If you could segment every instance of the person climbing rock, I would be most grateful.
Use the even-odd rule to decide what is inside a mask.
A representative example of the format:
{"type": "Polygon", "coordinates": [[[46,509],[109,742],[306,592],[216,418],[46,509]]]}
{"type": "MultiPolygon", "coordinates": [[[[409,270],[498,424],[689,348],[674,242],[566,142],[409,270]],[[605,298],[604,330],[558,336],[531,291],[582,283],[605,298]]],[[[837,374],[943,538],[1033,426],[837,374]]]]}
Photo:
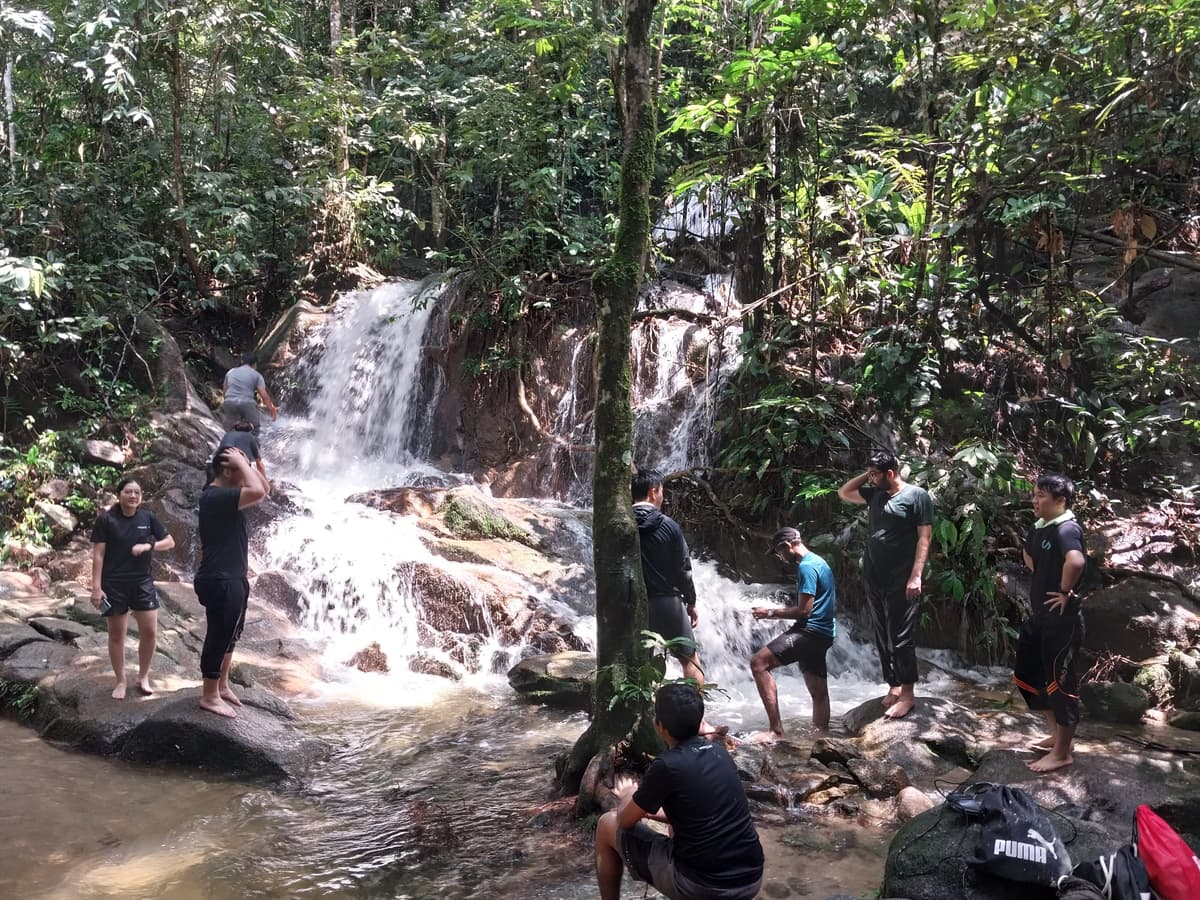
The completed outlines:
{"type": "Polygon", "coordinates": [[[243,355],[243,365],[228,370],[224,379],[224,392],[221,408],[222,420],[226,428],[232,428],[237,421],[243,419],[251,423],[257,433],[261,428],[262,420],[258,401],[260,397],[273,421],[277,416],[278,411],[266,387],[264,378],[257,370],[257,355],[251,351],[243,355]]]}
{"type": "MultiPolygon", "coordinates": [[[[225,433],[214,452],[214,455],[229,447],[235,447],[242,451],[263,477],[267,477],[260,446],[255,434],[255,426],[246,419],[239,419],[230,430],[225,433]]],[[[208,468],[208,480],[211,481],[215,475],[210,464],[208,468]]]]}

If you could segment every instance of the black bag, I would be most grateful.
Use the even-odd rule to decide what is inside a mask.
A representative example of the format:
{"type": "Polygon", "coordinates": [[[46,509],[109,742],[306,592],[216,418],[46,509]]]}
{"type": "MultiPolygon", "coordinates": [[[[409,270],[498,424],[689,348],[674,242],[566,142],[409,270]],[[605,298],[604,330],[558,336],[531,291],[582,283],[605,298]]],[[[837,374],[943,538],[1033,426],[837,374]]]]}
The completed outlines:
{"type": "Polygon", "coordinates": [[[980,843],[975,857],[968,862],[980,871],[1010,880],[1050,886],[1054,886],[1061,877],[1069,874],[1072,867],[1066,848],[1057,835],[1048,817],[1025,791],[1005,785],[991,785],[979,793],[982,821],[980,843]]]}
{"type": "Polygon", "coordinates": [[[1103,855],[1094,861],[1085,861],[1074,868],[1073,875],[1094,884],[1106,900],[1150,900],[1150,881],[1144,865],[1130,846],[1124,846],[1113,854],[1103,855]]]}

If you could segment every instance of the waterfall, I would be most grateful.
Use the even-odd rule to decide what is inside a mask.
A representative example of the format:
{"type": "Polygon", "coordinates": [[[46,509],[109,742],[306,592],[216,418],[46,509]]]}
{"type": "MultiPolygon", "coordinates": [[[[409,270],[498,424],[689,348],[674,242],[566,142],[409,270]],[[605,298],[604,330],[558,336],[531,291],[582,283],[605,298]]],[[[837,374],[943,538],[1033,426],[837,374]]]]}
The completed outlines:
{"type": "MultiPolygon", "coordinates": [[[[466,554],[466,561],[451,561],[430,549],[435,541],[414,516],[393,515],[358,501],[365,492],[411,487],[444,489],[474,482],[468,475],[442,471],[429,462],[439,398],[446,378],[441,366],[448,313],[437,286],[392,282],[343,296],[319,333],[312,335],[292,374],[311,387],[305,410],[282,415],[262,436],[272,479],[285,486],[292,511],[276,519],[254,542],[264,564],[283,573],[302,595],[303,624],[325,645],[327,672],[363,684],[380,684],[378,675],[360,676],[347,667],[353,654],[376,642],[387,656],[395,679],[430,678],[410,671],[479,679],[490,685],[524,652],[527,635],[497,626],[487,597],[499,584],[529,614],[520,620],[527,629],[535,617],[567,624],[573,634],[591,644],[596,632],[589,591],[560,591],[562,583],[589,583],[591,535],[577,508],[540,499],[522,502],[554,522],[566,582],[516,574],[466,554]],[[452,585],[457,610],[476,624],[469,634],[435,627],[426,605],[440,583],[452,585]]],[[[666,287],[646,297],[646,309],[691,311],[699,322],[663,314],[639,323],[634,360],[639,462],[670,470],[705,465],[707,436],[721,382],[736,366],[736,328],[712,327],[729,317],[711,295],[666,287]]],[[[714,719],[740,727],[762,727],[763,715],[747,665],[752,652],[783,630],[779,622],[754,622],[750,608],[773,603],[777,586],[743,585],[719,576],[714,563],[694,561],[701,619],[696,631],[705,671],[728,695],[714,701],[714,719]]],[[[833,710],[842,711],[882,691],[873,650],[855,641],[846,622],[839,622],[839,637],[829,655],[833,710]]],[[[578,333],[568,342],[570,383],[559,395],[552,420],[554,431],[579,440],[592,404],[575,390],[590,370],[590,343],[578,333]]],[[[808,715],[808,695],[794,666],[776,673],[786,720],[808,715]]]]}

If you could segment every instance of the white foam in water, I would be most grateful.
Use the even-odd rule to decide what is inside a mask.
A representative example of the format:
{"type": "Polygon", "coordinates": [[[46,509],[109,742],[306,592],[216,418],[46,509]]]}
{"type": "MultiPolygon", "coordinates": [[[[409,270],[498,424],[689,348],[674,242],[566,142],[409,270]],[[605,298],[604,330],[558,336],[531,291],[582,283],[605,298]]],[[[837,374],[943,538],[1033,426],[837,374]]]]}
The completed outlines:
{"type": "MultiPolygon", "coordinates": [[[[363,491],[417,484],[454,484],[471,480],[438,471],[427,462],[432,417],[444,376],[424,350],[438,321],[436,290],[422,303],[417,283],[391,283],[344,297],[302,364],[317,387],[306,417],[282,417],[263,438],[272,479],[290,484],[288,495],[298,511],[275,520],[257,544],[268,567],[286,572],[303,597],[303,625],[325,644],[326,669],[334,682],[327,690],[351,693],[359,702],[417,706],[453,690],[455,681],[409,672],[408,661],[419,654],[453,670],[466,681],[496,688],[523,648],[502,646],[490,621],[473,665],[464,665],[422,639],[419,603],[411,581],[414,564],[451,571],[458,581],[502,577],[491,567],[449,562],[429,552],[414,518],[398,517],[346,499],[363,491]],[[369,643],[378,643],[392,666],[390,675],[358,673],[348,662],[369,643]]],[[[752,652],[785,629],[786,622],[754,622],[749,609],[771,603],[780,586],[742,585],[720,576],[714,563],[694,562],[701,620],[696,631],[706,675],[729,695],[713,699],[713,718],[743,731],[765,727],[765,717],[747,665],[752,652]]],[[[642,420],[665,414],[678,418],[664,459],[646,461],[661,468],[685,468],[703,461],[707,410],[722,365],[715,364],[708,383],[693,383],[686,370],[690,325],[654,320],[642,332],[655,334],[655,353],[639,344],[637,362],[645,371],[639,397],[642,420]]],[[[835,715],[884,692],[873,648],[857,640],[844,619],[829,657],[831,703],[835,715]]],[[[543,585],[519,583],[510,585],[565,621],[578,636],[594,644],[595,620],[590,598],[559,598],[543,585]]],[[[803,680],[794,665],[775,671],[785,723],[808,718],[811,708],[803,680]]],[[[589,530],[574,510],[536,499],[548,514],[558,514],[572,533],[581,567],[591,551],[589,530]]],[[[578,399],[572,393],[561,399],[555,428],[568,428],[577,413],[578,399]]],[[[953,681],[943,674],[921,685],[924,692],[946,690],[953,681]]],[[[947,657],[937,661],[944,668],[962,668],[947,657]]],[[[486,622],[487,604],[478,602],[486,622]]]]}

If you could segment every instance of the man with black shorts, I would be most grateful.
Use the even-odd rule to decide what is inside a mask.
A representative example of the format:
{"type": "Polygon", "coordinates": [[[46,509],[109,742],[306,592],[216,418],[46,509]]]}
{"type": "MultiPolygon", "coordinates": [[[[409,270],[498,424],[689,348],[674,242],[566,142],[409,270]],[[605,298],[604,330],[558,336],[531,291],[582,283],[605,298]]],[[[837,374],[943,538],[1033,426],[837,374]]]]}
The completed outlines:
{"type": "Polygon", "coordinates": [[[670,517],[660,512],[663,501],[663,475],[654,469],[639,469],[632,480],[631,490],[639,537],[642,566],[648,605],[648,629],[667,639],[685,638],[693,643],[689,646],[673,648],[672,653],[680,662],[685,677],[695,680],[699,688],[703,688],[704,676],[694,644],[693,629],[698,622],[695,587],[692,579],[689,549],[680,526],[670,517]]]}
{"type": "Polygon", "coordinates": [[[876,646],[880,657],[883,676],[890,688],[882,701],[887,718],[899,718],[908,714],[915,704],[915,684],[917,676],[916,640],[924,569],[930,549],[934,511],[932,499],[924,489],[905,482],[899,476],[899,464],[895,454],[882,450],[870,456],[865,472],[848,480],[837,492],[843,501],[868,506],[868,528],[863,565],[863,572],[876,646]]]}
{"type": "Polygon", "coordinates": [[[1082,531],[1070,508],[1076,493],[1075,484],[1062,474],[1046,473],[1038,478],[1032,497],[1033,510],[1038,517],[1027,536],[1023,553],[1024,561],[1033,574],[1030,595],[1032,614],[1021,626],[1014,665],[1014,679],[1030,709],[1043,711],[1052,734],[1049,740],[1035,747],[1046,755],[1027,765],[1033,772],[1044,773],[1071,765],[1073,738],[1079,719],[1078,682],[1078,657],[1084,629],[1081,600],[1075,591],[1086,566],[1082,531]]]}
{"type": "Polygon", "coordinates": [[[684,682],[660,686],[655,696],[655,730],[669,748],[652,762],[633,794],[625,796],[618,808],[602,815],[597,826],[595,846],[597,873],[601,900],[619,900],[622,873],[627,866],[633,878],[650,884],[671,900],[751,900],[761,889],[764,857],[736,767],[720,742],[712,743],[698,733],[705,714],[703,700],[696,688],[684,682]],[[667,822],[673,831],[670,838],[640,822],[645,817],[667,822]]]}
{"type": "Polygon", "coordinates": [[[266,479],[252,467],[244,453],[235,447],[218,451],[212,462],[214,480],[202,490],[199,502],[199,533],[202,557],[193,582],[197,597],[206,612],[207,627],[201,654],[202,693],[199,707],[218,715],[234,718],[241,703],[229,683],[233,649],[243,629],[248,602],[248,529],[243,510],[261,501],[269,493],[266,479]]]}
{"type": "Polygon", "coordinates": [[[795,662],[799,666],[812,700],[813,725],[822,732],[829,727],[830,709],[827,681],[826,654],[836,636],[836,587],[833,572],[826,562],[806,547],[797,528],[786,527],[779,530],[772,539],[773,552],[784,562],[797,564],[796,595],[794,605],[786,607],[756,607],[751,611],[755,619],[795,619],[793,627],[756,652],[751,659],[750,668],[768,717],[768,731],[757,738],[758,742],[770,742],[785,737],[778,706],[777,687],[770,670],[795,662]]]}

